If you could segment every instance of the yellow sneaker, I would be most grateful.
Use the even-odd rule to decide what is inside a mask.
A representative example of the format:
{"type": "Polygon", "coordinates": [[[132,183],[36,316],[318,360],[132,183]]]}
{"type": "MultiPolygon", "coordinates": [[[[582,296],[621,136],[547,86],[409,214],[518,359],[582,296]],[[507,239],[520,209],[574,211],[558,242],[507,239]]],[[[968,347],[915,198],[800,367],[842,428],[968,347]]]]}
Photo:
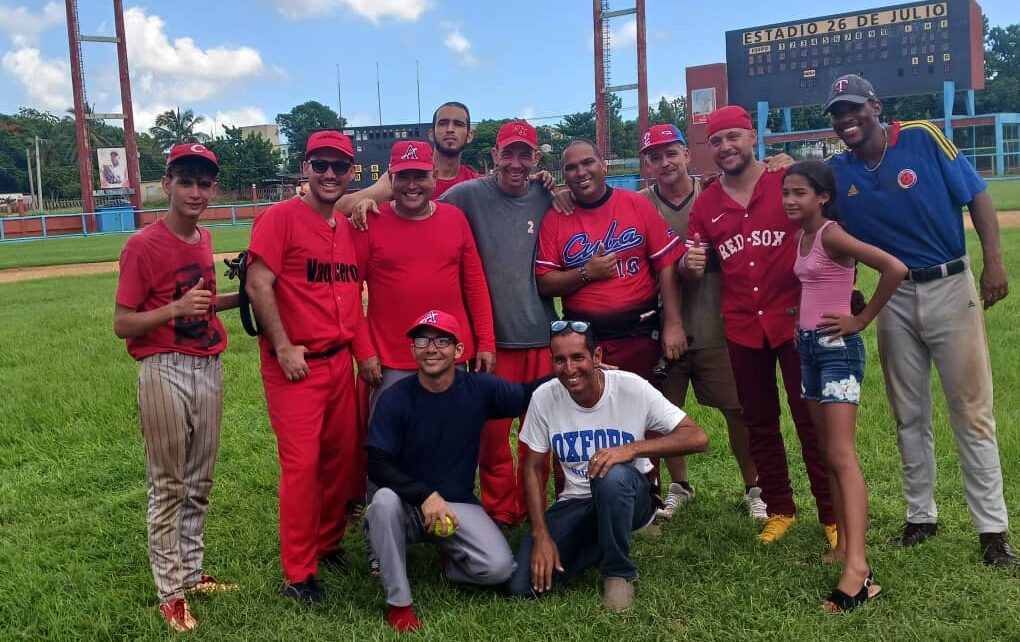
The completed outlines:
{"type": "Polygon", "coordinates": [[[762,530],[757,537],[763,543],[772,543],[783,537],[788,529],[792,526],[796,519],[794,515],[777,515],[769,516],[765,522],[762,530]]]}
{"type": "Polygon", "coordinates": [[[825,534],[831,549],[835,550],[838,542],[838,533],[837,526],[834,522],[833,524],[825,524],[824,527],[825,534]]]}

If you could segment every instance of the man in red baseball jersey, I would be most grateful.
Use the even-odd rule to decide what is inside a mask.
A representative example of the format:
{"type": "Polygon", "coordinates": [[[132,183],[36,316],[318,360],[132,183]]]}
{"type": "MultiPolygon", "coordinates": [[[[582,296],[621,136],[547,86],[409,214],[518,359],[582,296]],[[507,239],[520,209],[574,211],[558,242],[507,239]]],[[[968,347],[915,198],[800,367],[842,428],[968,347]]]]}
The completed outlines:
{"type": "Polygon", "coordinates": [[[309,176],[309,193],[268,208],[254,223],[249,250],[252,256],[248,271],[247,290],[263,332],[259,338],[263,378],[270,420],[277,437],[281,468],[280,495],[281,554],[286,582],[281,594],[305,602],[321,602],[324,596],[316,581],[318,562],[341,569],[345,558],[338,547],[346,527],[346,504],[364,494],[365,465],[356,399],[352,352],[362,369],[369,370],[375,356],[363,314],[360,273],[347,221],[334,219],[333,207],[352,177],[353,150],[350,139],[337,131],[320,131],[309,137],[302,171],[309,176]]]}
{"type": "Polygon", "coordinates": [[[471,230],[462,212],[456,206],[431,200],[435,186],[432,147],[421,141],[401,141],[392,146],[389,170],[394,199],[379,206],[380,212],[367,230],[354,232],[354,242],[362,277],[369,289],[368,320],[369,330],[382,362],[381,380],[374,386],[371,397],[372,409],[384,390],[417,371],[417,363],[406,343],[405,331],[424,309],[443,309],[456,318],[460,327],[465,329],[460,336],[465,348],[458,362],[463,363],[478,355],[478,370],[491,372],[495,364],[495,343],[491,304],[485,276],[471,230]],[[427,239],[427,251],[421,245],[427,239]]]}
{"type": "Polygon", "coordinates": [[[564,318],[572,320],[585,320],[591,323],[605,361],[651,380],[655,364],[662,354],[676,360],[688,348],[680,312],[679,277],[673,266],[682,253],[683,244],[644,196],[625,190],[616,190],[606,184],[607,167],[590,141],[577,140],[564,149],[561,162],[566,182],[578,207],[572,215],[562,214],[554,209],[548,211],[540,228],[536,272],[539,291],[546,297],[562,296],[564,318]],[[662,320],[659,314],[660,293],[662,302],[662,320]]]}
{"type": "Polygon", "coordinates": [[[802,454],[822,524],[831,545],[836,546],[835,517],[826,470],[819,453],[816,431],[801,395],[800,359],[794,343],[795,312],[799,302],[800,285],[793,271],[796,250],[795,234],[798,228],[788,217],[782,205],[781,183],[785,172],[766,172],[764,164],[754,158],[753,149],[758,136],[745,109],[730,105],[711,113],[707,124],[708,146],[723,176],[703,190],[690,212],[686,252],[680,266],[690,278],[700,278],[706,270],[706,248],[712,247],[720,259],[722,271],[722,312],[731,363],[759,482],[769,515],[758,538],[767,544],[782,537],[795,520],[795,508],[780,425],[779,393],[774,376],[777,360],[782,373],[788,404],[801,442],[802,454]]]}

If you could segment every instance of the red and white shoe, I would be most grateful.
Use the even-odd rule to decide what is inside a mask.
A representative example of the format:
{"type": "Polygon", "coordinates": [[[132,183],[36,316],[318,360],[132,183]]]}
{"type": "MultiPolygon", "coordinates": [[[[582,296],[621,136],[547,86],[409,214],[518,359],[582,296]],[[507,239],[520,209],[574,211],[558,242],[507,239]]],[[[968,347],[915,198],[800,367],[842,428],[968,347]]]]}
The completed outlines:
{"type": "Polygon", "coordinates": [[[185,589],[185,593],[195,593],[204,594],[233,591],[238,588],[236,584],[221,581],[213,576],[207,574],[203,574],[198,582],[194,585],[185,589]]]}
{"type": "Polygon", "coordinates": [[[182,632],[188,632],[193,630],[198,624],[197,620],[192,616],[189,606],[183,598],[174,598],[168,602],[160,605],[159,610],[164,619],[168,622],[175,631],[182,632]]]}

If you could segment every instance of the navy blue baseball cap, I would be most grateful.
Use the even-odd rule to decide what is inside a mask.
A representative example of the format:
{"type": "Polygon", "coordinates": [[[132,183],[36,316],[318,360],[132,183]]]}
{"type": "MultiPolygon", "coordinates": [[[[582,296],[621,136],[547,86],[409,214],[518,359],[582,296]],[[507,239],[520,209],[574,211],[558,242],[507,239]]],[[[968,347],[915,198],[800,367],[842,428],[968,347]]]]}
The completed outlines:
{"type": "Polygon", "coordinates": [[[862,104],[870,100],[878,99],[872,84],[867,79],[855,74],[847,74],[836,79],[831,86],[828,100],[825,106],[824,114],[828,112],[835,103],[844,101],[856,104],[862,104]]]}

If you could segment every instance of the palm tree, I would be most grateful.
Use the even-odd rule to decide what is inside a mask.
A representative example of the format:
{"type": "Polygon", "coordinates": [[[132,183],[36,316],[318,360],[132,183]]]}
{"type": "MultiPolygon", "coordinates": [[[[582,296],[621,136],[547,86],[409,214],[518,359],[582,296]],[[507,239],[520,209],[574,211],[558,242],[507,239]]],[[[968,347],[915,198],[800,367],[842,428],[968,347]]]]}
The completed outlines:
{"type": "Polygon", "coordinates": [[[158,115],[153,126],[148,131],[159,144],[162,150],[168,151],[173,145],[186,142],[205,142],[209,140],[209,136],[204,133],[195,131],[195,127],[206,119],[202,116],[196,116],[191,109],[187,109],[182,112],[179,107],[175,110],[168,110],[158,115]]]}

